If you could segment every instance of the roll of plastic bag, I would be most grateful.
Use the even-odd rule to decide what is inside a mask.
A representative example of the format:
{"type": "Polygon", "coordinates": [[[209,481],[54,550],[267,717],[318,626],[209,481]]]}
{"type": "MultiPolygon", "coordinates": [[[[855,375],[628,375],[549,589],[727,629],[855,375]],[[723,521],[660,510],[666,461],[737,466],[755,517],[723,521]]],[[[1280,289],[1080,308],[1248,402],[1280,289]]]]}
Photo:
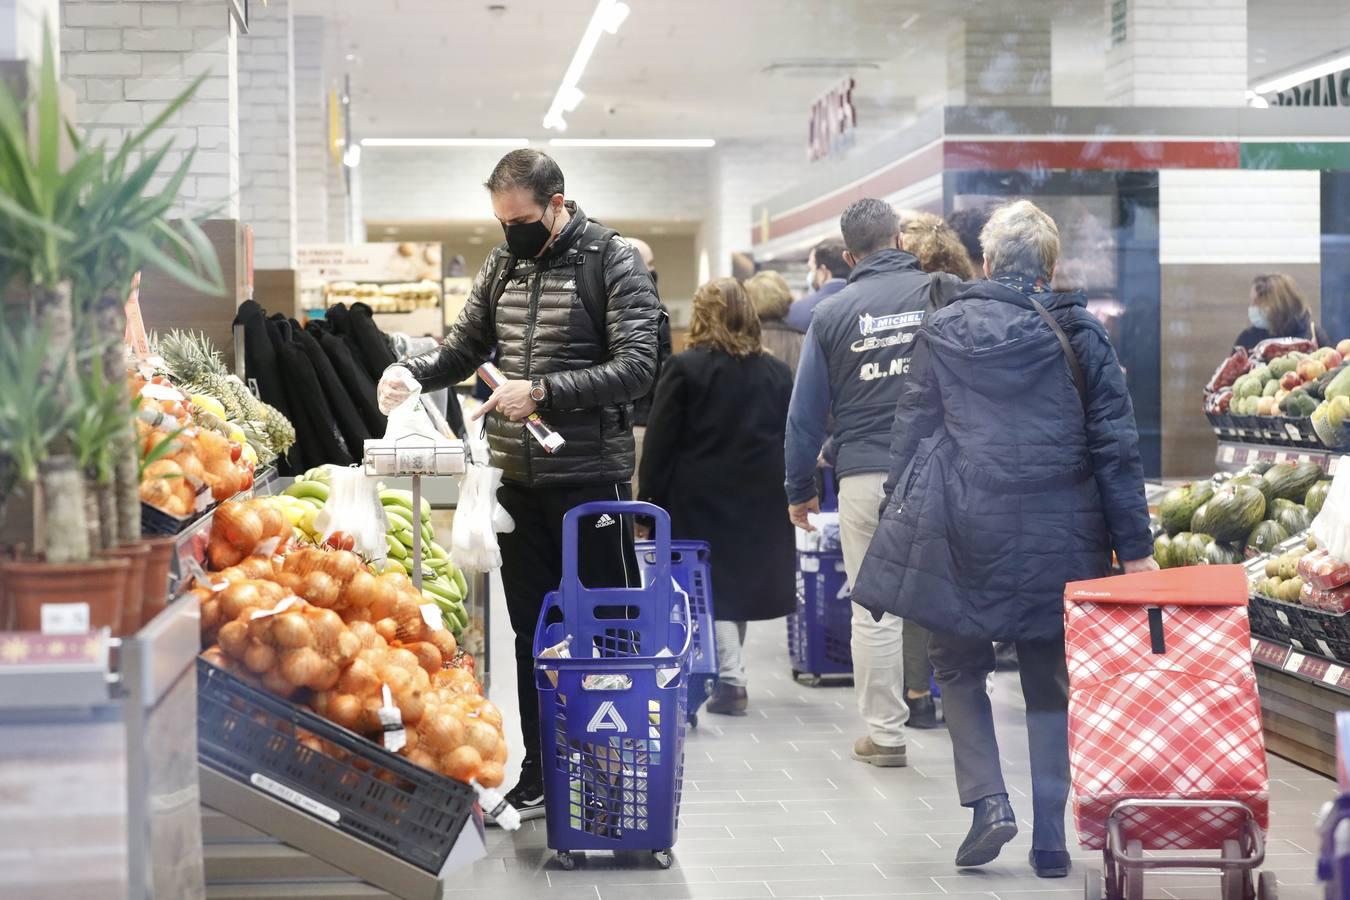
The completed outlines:
{"type": "Polygon", "coordinates": [[[466,572],[484,573],[500,568],[502,561],[497,533],[514,530],[514,522],[508,513],[497,503],[496,494],[503,475],[502,470],[482,465],[472,465],[467,467],[460,486],[460,492],[452,529],[450,556],[453,563],[466,572]]]}

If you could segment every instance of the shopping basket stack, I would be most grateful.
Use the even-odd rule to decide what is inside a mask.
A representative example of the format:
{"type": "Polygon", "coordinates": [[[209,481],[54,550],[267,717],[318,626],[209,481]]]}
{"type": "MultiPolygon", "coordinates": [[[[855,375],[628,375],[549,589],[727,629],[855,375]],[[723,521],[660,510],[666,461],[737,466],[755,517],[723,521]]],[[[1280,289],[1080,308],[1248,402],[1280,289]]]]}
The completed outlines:
{"type": "Polygon", "coordinates": [[[689,600],[672,584],[669,518],[664,510],[647,503],[601,502],[581,505],[565,514],[563,526],[563,573],[559,591],[547,595],[536,631],[534,649],[541,721],[547,837],[563,868],[575,866],[574,852],[592,850],[648,850],[662,867],[671,865],[682,783],[685,700],[684,682],[691,638],[689,600]],[[578,519],[602,514],[650,516],[655,522],[654,565],[649,583],[640,588],[587,588],[578,580],[578,519]]]}
{"type": "Polygon", "coordinates": [[[1146,869],[1208,866],[1221,872],[1223,900],[1274,897],[1274,873],[1262,872],[1258,888],[1250,875],[1264,860],[1264,836],[1268,815],[1268,779],[1260,709],[1252,666],[1246,579],[1241,566],[1212,566],[1123,576],[1067,585],[1065,611],[1067,659],[1070,686],[1069,741],[1075,811],[1082,846],[1104,851],[1105,874],[1089,871],[1086,897],[1141,898],[1146,869]],[[1203,848],[1222,851],[1220,856],[1143,856],[1145,850],[1193,850],[1203,848]]]}
{"type": "MultiPolygon", "coordinates": [[[[697,712],[707,698],[718,673],[711,574],[711,548],[704,541],[670,541],[671,576],[688,597],[692,633],[688,662],[687,701],[687,720],[692,725],[697,725],[697,712]]],[[[651,541],[640,541],[635,545],[644,585],[652,585],[657,557],[655,543],[651,541]]]]}
{"type": "Polygon", "coordinates": [[[837,548],[812,550],[799,547],[797,554],[796,589],[797,601],[796,612],[787,618],[787,635],[788,653],[794,679],[806,673],[817,684],[823,676],[852,674],[851,640],[851,595],[842,554],[837,548]]]}

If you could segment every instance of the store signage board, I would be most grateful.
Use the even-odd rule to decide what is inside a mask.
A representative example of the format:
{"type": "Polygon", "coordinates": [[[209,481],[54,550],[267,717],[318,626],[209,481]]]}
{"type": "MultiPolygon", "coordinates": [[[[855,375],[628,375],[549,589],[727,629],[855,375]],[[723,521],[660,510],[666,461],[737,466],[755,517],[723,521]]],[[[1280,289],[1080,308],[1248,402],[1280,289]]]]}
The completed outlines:
{"type": "Polygon", "coordinates": [[[1350,68],[1296,86],[1266,97],[1271,106],[1338,107],[1350,107],[1350,68]]]}
{"type": "Polygon", "coordinates": [[[334,281],[377,282],[412,282],[427,280],[441,283],[442,247],[439,243],[405,242],[382,242],[384,243],[299,245],[296,250],[297,278],[302,289],[317,288],[334,281]]]}
{"type": "Polygon", "coordinates": [[[824,159],[842,157],[853,145],[856,138],[856,112],[852,96],[855,85],[854,79],[850,76],[845,78],[817,100],[811,107],[809,123],[807,156],[809,161],[814,162],[824,159]]]}

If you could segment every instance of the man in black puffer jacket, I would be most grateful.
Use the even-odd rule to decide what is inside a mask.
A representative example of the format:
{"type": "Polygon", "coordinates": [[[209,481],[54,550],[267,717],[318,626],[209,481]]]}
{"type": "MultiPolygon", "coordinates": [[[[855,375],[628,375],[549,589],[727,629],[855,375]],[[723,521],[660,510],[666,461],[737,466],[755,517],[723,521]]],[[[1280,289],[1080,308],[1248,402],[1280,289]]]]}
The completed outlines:
{"type": "MultiPolygon", "coordinates": [[[[497,349],[496,365],[508,377],[477,414],[491,414],[487,427],[492,464],[505,472],[498,500],[515,521],[515,531],[500,535],[503,582],[515,643],[518,690],[525,754],[520,781],[507,797],[525,819],[543,816],[540,730],[533,667],[533,636],[545,594],[559,586],[562,568],[562,519],[567,510],[589,501],[630,499],[634,460],[631,405],[650,391],[656,368],[660,307],[642,260],[627,242],[588,218],[574,203],[565,201],[563,174],[555,162],[540,150],[511,151],[497,164],[486,184],[507,240],[487,258],[463,311],[439,349],[387,369],[379,385],[380,408],[387,413],[407,396],[414,380],[429,391],[460,383],[497,349]],[[529,435],[523,420],[536,411],[566,442],[558,452],[549,454],[529,435]]],[[[588,587],[640,586],[630,525],[608,515],[580,520],[578,576],[588,587]]]]}

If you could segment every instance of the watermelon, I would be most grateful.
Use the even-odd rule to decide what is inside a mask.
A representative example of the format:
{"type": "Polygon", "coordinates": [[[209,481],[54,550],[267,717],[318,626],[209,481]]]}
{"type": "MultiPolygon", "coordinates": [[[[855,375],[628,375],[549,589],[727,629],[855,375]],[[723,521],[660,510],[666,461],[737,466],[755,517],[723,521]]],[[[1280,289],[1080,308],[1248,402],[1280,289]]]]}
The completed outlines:
{"type": "Polygon", "coordinates": [[[1251,472],[1240,474],[1231,479],[1228,483],[1234,485],[1243,485],[1255,488],[1260,491],[1265,495],[1266,483],[1261,475],[1251,472]]]}
{"type": "Polygon", "coordinates": [[[1272,521],[1278,521],[1280,514],[1292,509],[1299,508],[1299,504],[1291,500],[1282,498],[1278,498],[1268,502],[1266,513],[1266,519],[1272,521]]]}
{"type": "Polygon", "coordinates": [[[1350,396],[1350,367],[1345,367],[1328,383],[1324,391],[1324,397],[1328,400],[1332,400],[1339,396],[1350,396]]]}
{"type": "Polygon", "coordinates": [[[1318,482],[1309,489],[1304,502],[1305,507],[1311,515],[1315,516],[1320,513],[1324,505],[1332,482],[1324,480],[1318,482]]]}
{"type": "Polygon", "coordinates": [[[1168,535],[1175,535],[1184,531],[1190,526],[1196,510],[1213,496],[1216,488],[1211,482],[1195,482],[1184,484],[1166,493],[1159,506],[1159,518],[1168,535]]]}
{"type": "Polygon", "coordinates": [[[1153,557],[1155,561],[1161,569],[1166,569],[1171,567],[1171,552],[1172,538],[1164,533],[1155,540],[1153,557]]]}
{"type": "Polygon", "coordinates": [[[1321,467],[1314,463],[1308,462],[1293,464],[1286,463],[1273,466],[1262,476],[1268,485],[1264,492],[1268,500],[1276,498],[1290,499],[1298,502],[1304,499],[1308,491],[1323,475],[1321,467]]]}
{"type": "Polygon", "coordinates": [[[1242,541],[1264,517],[1266,503],[1261,491],[1245,485],[1234,485],[1230,483],[1217,490],[1214,496],[1197,510],[1192,522],[1192,530],[1213,535],[1216,540],[1224,542],[1242,541]]]}
{"type": "Polygon", "coordinates": [[[1214,543],[1214,539],[1209,535],[1201,533],[1192,533],[1184,543],[1179,540],[1180,536],[1174,542],[1174,554],[1177,554],[1176,546],[1181,545],[1180,555],[1180,564],[1184,566],[1191,566],[1203,564],[1207,547],[1214,543]]]}
{"type": "Polygon", "coordinates": [[[1279,522],[1263,521],[1254,526],[1247,539],[1247,551],[1251,556],[1272,551],[1277,545],[1289,538],[1289,532],[1279,522]]]}
{"type": "Polygon", "coordinates": [[[1237,564],[1242,562],[1242,553],[1235,545],[1222,543],[1216,541],[1210,543],[1206,548],[1202,564],[1215,565],[1237,564]]]}
{"type": "Polygon", "coordinates": [[[1271,461],[1267,460],[1260,460],[1249,465],[1245,471],[1249,471],[1258,475],[1263,475],[1275,464],[1271,461]]]}
{"type": "Polygon", "coordinates": [[[1296,505],[1291,509],[1287,509],[1281,512],[1275,520],[1291,535],[1301,533],[1310,527],[1313,516],[1305,507],[1296,505]]]}

